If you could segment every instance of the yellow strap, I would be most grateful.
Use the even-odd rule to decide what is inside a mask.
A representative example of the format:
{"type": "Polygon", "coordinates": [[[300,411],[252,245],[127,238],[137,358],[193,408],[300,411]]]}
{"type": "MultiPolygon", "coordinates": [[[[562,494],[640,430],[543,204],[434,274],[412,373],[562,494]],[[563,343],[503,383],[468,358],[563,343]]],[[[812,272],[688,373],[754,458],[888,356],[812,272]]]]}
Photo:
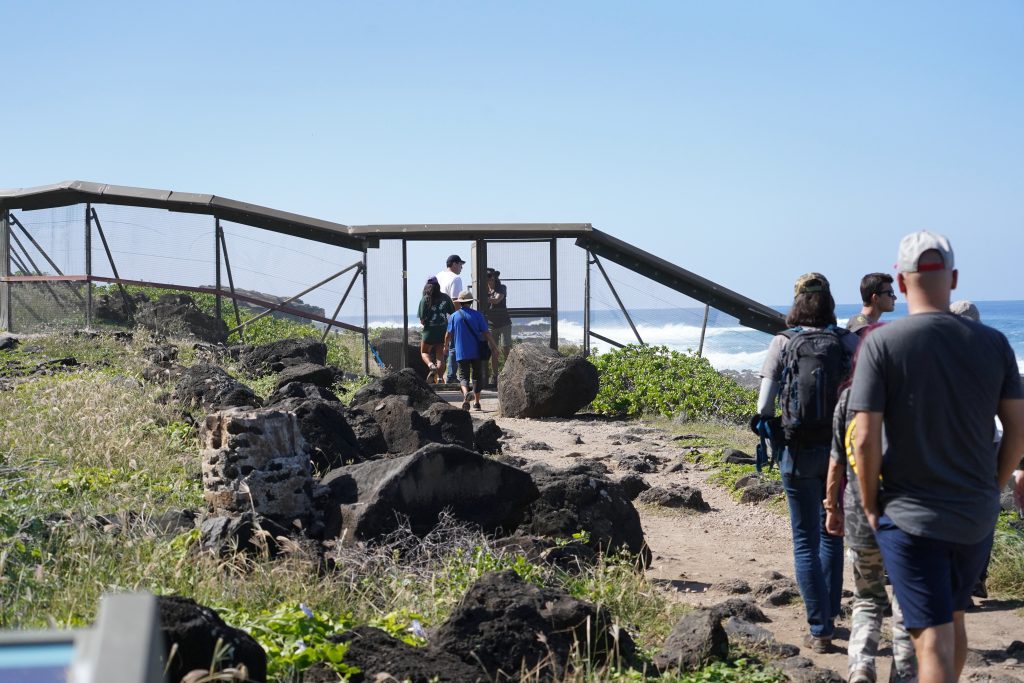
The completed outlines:
{"type": "Polygon", "coordinates": [[[856,473],[856,460],[854,454],[854,447],[855,425],[856,419],[854,415],[849,421],[846,429],[844,443],[848,462],[853,472],[856,473]]]}

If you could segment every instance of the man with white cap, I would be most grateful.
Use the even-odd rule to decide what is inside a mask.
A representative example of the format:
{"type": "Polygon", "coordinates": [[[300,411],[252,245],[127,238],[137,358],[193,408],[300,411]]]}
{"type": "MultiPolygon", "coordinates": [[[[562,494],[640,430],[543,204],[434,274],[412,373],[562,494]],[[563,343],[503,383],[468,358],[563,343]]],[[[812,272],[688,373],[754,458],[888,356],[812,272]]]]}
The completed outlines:
{"type": "Polygon", "coordinates": [[[967,639],[963,615],[991,545],[999,506],[999,492],[1010,479],[1024,449],[1024,395],[1014,354],[1005,337],[998,331],[949,312],[951,291],[957,283],[953,251],[947,238],[923,230],[904,237],[899,246],[897,285],[906,297],[909,315],[872,332],[861,345],[849,405],[857,413],[854,441],[862,503],[875,535],[919,659],[919,678],[922,683],[957,681],[966,659],[967,639]],[[992,453],[994,417],[997,413],[1005,428],[998,455],[992,453]],[[882,431],[886,436],[886,451],[882,451],[882,431]]]}
{"type": "MultiPolygon", "coordinates": [[[[459,310],[461,306],[458,299],[464,288],[461,273],[465,262],[458,254],[451,254],[446,260],[446,268],[436,275],[442,292],[450,297],[453,303],[455,312],[459,310]]],[[[455,380],[457,367],[453,348],[448,357],[446,382],[450,383],[455,380]]]]}

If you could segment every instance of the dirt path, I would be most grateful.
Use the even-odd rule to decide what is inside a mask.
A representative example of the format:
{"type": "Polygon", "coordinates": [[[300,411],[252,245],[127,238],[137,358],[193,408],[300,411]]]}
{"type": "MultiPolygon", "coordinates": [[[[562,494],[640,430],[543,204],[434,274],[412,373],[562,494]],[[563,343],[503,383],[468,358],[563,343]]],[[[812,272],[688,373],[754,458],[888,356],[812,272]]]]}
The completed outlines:
{"type": "MultiPolygon", "coordinates": [[[[711,606],[732,596],[718,588],[725,580],[742,579],[754,586],[766,571],[774,570],[793,578],[793,561],[788,518],[764,507],[738,503],[724,490],[708,482],[705,474],[688,465],[684,471],[643,474],[650,485],[686,484],[699,488],[712,510],[706,513],[692,513],[641,506],[640,513],[645,534],[655,560],[647,574],[685,604],[711,606]]],[[[493,418],[513,437],[506,442],[506,452],[527,459],[564,467],[583,458],[604,461],[616,476],[614,454],[647,452],[667,461],[677,460],[683,448],[665,432],[639,422],[611,422],[583,419],[514,419],[498,417],[496,396],[484,394],[483,412],[474,411],[474,420],[493,418]],[[529,441],[546,443],[552,450],[523,449],[529,441]]],[[[969,659],[963,680],[1024,681],[1024,659],[987,664],[980,654],[990,650],[1004,653],[1013,640],[1024,640],[1024,618],[1008,603],[989,599],[967,614],[970,648],[976,652],[969,659]]],[[[766,625],[780,642],[800,646],[807,628],[800,601],[786,607],[761,606],[772,622],[766,625]]],[[[812,658],[816,665],[834,669],[845,677],[847,669],[846,651],[849,619],[839,620],[834,653],[818,655],[803,647],[800,654],[812,658]]],[[[883,656],[879,658],[879,681],[889,680],[889,646],[883,640],[883,656]]],[[[441,394],[457,406],[461,401],[453,391],[441,394]]],[[[848,567],[843,587],[853,587],[848,567]]]]}

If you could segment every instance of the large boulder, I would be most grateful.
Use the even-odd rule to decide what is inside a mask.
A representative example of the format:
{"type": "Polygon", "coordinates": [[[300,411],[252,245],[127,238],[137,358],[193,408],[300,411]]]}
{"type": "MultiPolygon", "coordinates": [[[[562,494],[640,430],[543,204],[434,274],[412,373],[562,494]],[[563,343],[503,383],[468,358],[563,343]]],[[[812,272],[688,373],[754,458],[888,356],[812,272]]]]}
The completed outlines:
{"type": "Polygon", "coordinates": [[[576,599],[562,589],[539,587],[525,582],[513,571],[487,573],[473,585],[445,623],[439,627],[433,639],[433,646],[455,655],[467,662],[477,663],[485,669],[491,680],[519,679],[520,671],[531,671],[530,680],[562,680],[574,650],[597,663],[605,662],[617,654],[626,660],[632,659],[635,647],[632,640],[624,629],[615,628],[608,610],[576,599]]]}
{"type": "Polygon", "coordinates": [[[339,403],[319,398],[302,399],[298,398],[289,398],[277,402],[273,407],[293,413],[298,421],[299,431],[309,447],[311,461],[315,469],[321,473],[325,473],[339,466],[361,462],[374,453],[365,454],[358,438],[349,422],[348,417],[352,411],[339,403]]]}
{"type": "Polygon", "coordinates": [[[513,347],[499,376],[498,392],[501,414],[507,417],[527,418],[546,417],[569,417],[588,404],[597,396],[599,385],[599,375],[595,366],[581,356],[563,356],[555,350],[536,344],[518,344],[513,347]]]}
{"type": "Polygon", "coordinates": [[[411,369],[405,369],[397,372],[391,372],[384,376],[373,380],[355,392],[350,402],[353,407],[359,406],[372,402],[378,402],[387,397],[398,395],[408,397],[408,405],[420,412],[424,411],[431,405],[436,403],[445,402],[428,384],[411,369]]]}
{"type": "Polygon", "coordinates": [[[232,377],[219,366],[201,363],[182,370],[175,385],[173,395],[179,401],[189,406],[197,405],[208,411],[213,411],[236,407],[259,407],[262,402],[252,389],[232,377]]]}
{"type": "Polygon", "coordinates": [[[570,538],[579,531],[586,531],[592,548],[610,552],[625,550],[638,557],[645,566],[650,565],[651,553],[646,544],[638,513],[622,486],[601,473],[598,468],[583,464],[564,470],[557,470],[538,463],[529,468],[529,472],[540,493],[540,497],[530,506],[520,530],[528,534],[561,538],[570,538]]]}
{"type": "Polygon", "coordinates": [[[339,398],[330,390],[312,383],[290,382],[279,387],[264,402],[264,407],[271,407],[291,399],[321,399],[334,402],[339,402],[339,398]]]}
{"type": "Polygon", "coordinates": [[[282,369],[278,374],[274,389],[278,390],[293,382],[312,384],[328,390],[336,382],[340,374],[335,368],[306,362],[301,362],[282,369]]]}
{"type": "Polygon", "coordinates": [[[327,348],[325,344],[314,338],[300,337],[281,340],[253,347],[246,347],[239,350],[239,360],[242,367],[249,374],[255,376],[278,373],[288,367],[305,363],[322,366],[326,364],[327,348]]]}
{"type": "Polygon", "coordinates": [[[694,671],[703,667],[714,660],[726,660],[729,652],[729,639],[718,615],[707,609],[697,609],[683,617],[672,630],[661,650],[655,655],[653,662],[660,671],[674,670],[694,671]]]}
{"type": "Polygon", "coordinates": [[[154,301],[140,303],[135,314],[135,319],[138,324],[164,335],[193,337],[205,342],[216,343],[223,343],[227,340],[228,328],[225,322],[221,319],[203,312],[190,296],[178,294],[166,294],[154,301]]]}
{"type": "Polygon", "coordinates": [[[248,673],[248,679],[254,681],[266,681],[266,654],[258,642],[245,632],[227,625],[215,611],[188,598],[179,596],[159,596],[157,599],[167,667],[165,678],[169,681],[180,681],[188,672],[199,669],[209,670],[212,663],[219,662],[219,668],[238,668],[243,665],[248,673]]]}
{"type": "Polygon", "coordinates": [[[386,367],[394,369],[406,368],[412,370],[419,378],[425,378],[428,373],[428,369],[423,361],[418,340],[406,344],[400,339],[382,339],[376,343],[377,352],[386,367]]]}
{"type": "Polygon", "coordinates": [[[296,520],[307,522],[311,516],[312,480],[308,447],[299,430],[295,414],[274,409],[251,410],[234,409],[207,415],[200,430],[204,498],[213,513],[242,513],[250,511],[290,527],[296,520]]]}
{"type": "Polygon", "coordinates": [[[419,411],[410,405],[411,397],[404,395],[392,395],[360,405],[359,409],[370,415],[379,425],[387,446],[387,452],[394,455],[407,455],[431,443],[446,443],[460,445],[467,448],[473,448],[474,442],[472,418],[470,414],[443,401],[432,403],[419,411]]]}
{"type": "MultiPolygon", "coordinates": [[[[433,646],[419,647],[409,645],[379,629],[367,626],[359,626],[352,630],[328,638],[334,642],[349,643],[344,659],[345,663],[358,668],[359,672],[348,679],[352,683],[372,683],[376,681],[401,681],[411,683],[468,683],[492,681],[478,665],[467,663],[452,654],[433,646]]],[[[323,680],[337,681],[337,675],[323,680]]]]}
{"type": "Polygon", "coordinates": [[[341,537],[347,542],[375,540],[397,529],[406,517],[414,534],[423,536],[435,526],[442,512],[447,511],[457,520],[478,525],[487,533],[510,532],[521,522],[526,508],[539,494],[528,474],[459,446],[431,444],[407,456],[369,462],[338,468],[324,477],[317,492],[317,505],[322,512],[325,539],[341,537]]]}

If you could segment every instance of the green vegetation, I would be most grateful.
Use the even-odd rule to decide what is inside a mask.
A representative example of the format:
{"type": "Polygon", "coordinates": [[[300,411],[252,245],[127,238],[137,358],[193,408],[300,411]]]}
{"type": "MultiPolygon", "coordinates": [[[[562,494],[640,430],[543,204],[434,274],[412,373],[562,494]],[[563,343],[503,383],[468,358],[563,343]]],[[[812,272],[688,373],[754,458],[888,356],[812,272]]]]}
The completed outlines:
{"type": "Polygon", "coordinates": [[[666,347],[631,345],[595,356],[591,359],[601,376],[600,391],[590,406],[595,412],[632,417],[647,416],[679,417],[685,420],[720,419],[736,423],[744,422],[756,409],[756,392],[745,389],[716,371],[705,358],[670,350],[666,347]]]}
{"type": "MultiPolygon", "coordinates": [[[[12,389],[0,391],[0,621],[0,628],[78,627],[93,622],[100,595],[109,591],[146,589],[158,594],[183,594],[218,610],[229,623],[248,630],[267,650],[272,681],[293,681],[313,661],[327,661],[341,674],[346,673],[345,646],[332,643],[325,636],[361,623],[377,626],[415,646],[423,644],[423,631],[444,621],[472,583],[489,571],[510,569],[537,585],[560,586],[575,596],[609,608],[617,625],[633,635],[643,653],[652,654],[681,615],[683,609],[624,558],[606,557],[576,575],[528,561],[523,555],[496,549],[485,536],[446,521],[423,540],[404,530],[373,548],[337,548],[329,565],[310,547],[298,542],[280,557],[241,555],[221,557],[199,551],[199,531],[165,531],[159,517],[174,510],[203,510],[197,435],[175,404],[160,397],[168,388],[143,381],[141,351],[150,341],[138,330],[130,342],[103,334],[96,337],[56,336],[27,340],[15,350],[0,352],[0,373],[16,378],[12,389]],[[52,374],[31,374],[44,360],[75,356],[85,367],[53,369],[52,374]]],[[[659,676],[613,666],[595,667],[579,659],[566,681],[775,681],[779,674],[741,658],[691,674],[659,676]]],[[[179,360],[190,359],[191,344],[179,344],[179,360]]]]}
{"type": "Polygon", "coordinates": [[[997,525],[991,559],[989,564],[987,585],[990,593],[1017,598],[1024,596],[1024,526],[1015,513],[1003,512],[997,525]]]}
{"type": "MultiPolygon", "coordinates": [[[[322,336],[322,329],[308,322],[268,315],[251,322],[260,312],[246,306],[239,306],[239,318],[245,326],[243,331],[245,343],[255,345],[292,337],[317,338],[322,336]]],[[[324,341],[327,346],[327,362],[349,372],[362,373],[362,336],[342,330],[332,330],[324,341]]],[[[148,287],[124,286],[129,296],[142,294],[152,301],[169,294],[182,294],[191,298],[202,311],[212,316],[216,314],[216,297],[211,294],[188,292],[148,287]]],[[[238,325],[230,298],[223,297],[221,316],[230,331],[238,325]]],[[[95,287],[94,297],[106,294],[112,297],[121,297],[117,285],[107,285],[95,287]]],[[[244,340],[237,331],[229,336],[228,343],[237,343],[244,340]]]]}

